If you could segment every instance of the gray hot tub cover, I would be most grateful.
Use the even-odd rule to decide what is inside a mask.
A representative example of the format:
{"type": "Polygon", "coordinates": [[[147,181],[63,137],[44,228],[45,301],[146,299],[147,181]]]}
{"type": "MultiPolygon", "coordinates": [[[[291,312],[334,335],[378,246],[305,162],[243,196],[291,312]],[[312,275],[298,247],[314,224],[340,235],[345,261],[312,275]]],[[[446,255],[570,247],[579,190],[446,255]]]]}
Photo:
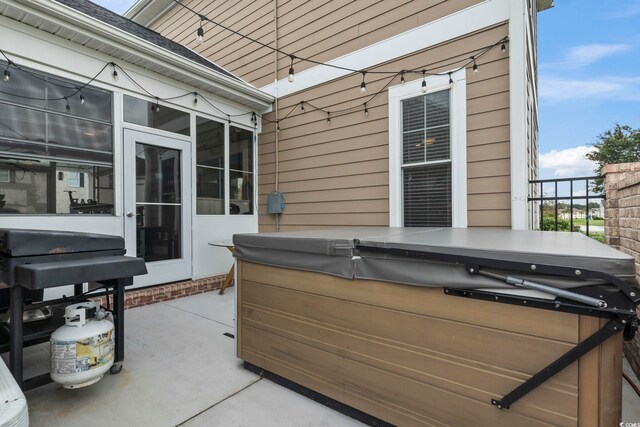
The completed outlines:
{"type": "MultiPolygon", "coordinates": [[[[527,231],[490,228],[470,228],[466,229],[446,228],[358,227],[326,230],[274,233],[238,234],[233,237],[237,258],[256,263],[328,274],[349,278],[376,280],[415,285],[469,289],[513,287],[483,276],[467,274],[464,263],[440,262],[410,258],[397,254],[366,250],[357,251],[356,246],[404,250],[457,256],[461,259],[471,257],[489,261],[500,261],[507,264],[519,262],[597,271],[631,282],[635,282],[635,263],[632,257],[600,243],[579,233],[527,231]]],[[[602,282],[545,276],[543,282],[561,288],[570,288],[602,282]]],[[[518,277],[541,281],[540,276],[535,274],[524,275],[519,272],[518,277]]]]}

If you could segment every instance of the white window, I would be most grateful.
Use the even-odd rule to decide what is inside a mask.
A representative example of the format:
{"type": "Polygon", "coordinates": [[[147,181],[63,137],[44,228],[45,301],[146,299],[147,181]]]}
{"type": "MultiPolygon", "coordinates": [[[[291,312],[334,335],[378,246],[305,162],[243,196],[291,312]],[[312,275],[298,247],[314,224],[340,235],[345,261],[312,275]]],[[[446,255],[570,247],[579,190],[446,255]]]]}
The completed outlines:
{"type": "Polygon", "coordinates": [[[467,227],[466,196],[466,103],[465,70],[452,74],[453,84],[449,84],[449,75],[427,77],[427,93],[421,91],[422,79],[389,88],[390,206],[390,226],[400,226],[467,227]]]}
{"type": "Polygon", "coordinates": [[[68,186],[71,187],[80,187],[80,180],[81,182],[80,173],[78,172],[68,172],[68,186]]]}
{"type": "Polygon", "coordinates": [[[10,181],[10,172],[8,169],[4,169],[0,168],[0,182],[9,183],[10,181]]]}

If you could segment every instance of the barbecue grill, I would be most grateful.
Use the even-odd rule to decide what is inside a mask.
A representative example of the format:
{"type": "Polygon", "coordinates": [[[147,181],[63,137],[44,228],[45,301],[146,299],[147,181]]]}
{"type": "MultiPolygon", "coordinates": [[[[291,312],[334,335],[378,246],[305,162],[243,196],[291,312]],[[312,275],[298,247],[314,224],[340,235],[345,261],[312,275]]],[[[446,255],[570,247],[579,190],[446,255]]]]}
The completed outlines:
{"type": "Polygon", "coordinates": [[[117,236],[57,231],[0,229],[0,299],[0,310],[10,310],[9,323],[0,326],[0,352],[10,351],[10,370],[19,386],[25,391],[50,382],[49,373],[23,381],[23,347],[47,341],[53,331],[64,323],[62,315],[65,306],[83,298],[83,284],[89,282],[105,288],[107,298],[113,294],[114,304],[113,311],[115,323],[115,361],[112,373],[121,371],[124,355],[124,289],[133,283],[133,277],[147,273],[144,259],[125,256],[124,239],[117,236]],[[50,319],[23,324],[25,301],[31,309],[47,304],[53,307],[54,316],[50,319]],[[62,286],[74,284],[74,296],[40,303],[44,289],[62,286]]]}

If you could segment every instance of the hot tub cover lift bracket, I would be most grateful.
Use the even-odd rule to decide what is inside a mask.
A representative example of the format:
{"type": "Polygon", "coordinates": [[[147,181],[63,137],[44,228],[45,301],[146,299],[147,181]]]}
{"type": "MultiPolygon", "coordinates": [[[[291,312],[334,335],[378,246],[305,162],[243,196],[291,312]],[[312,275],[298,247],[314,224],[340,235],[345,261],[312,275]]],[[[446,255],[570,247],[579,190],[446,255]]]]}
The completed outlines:
{"type": "Polygon", "coordinates": [[[432,261],[454,263],[465,267],[466,271],[472,275],[482,275],[511,285],[515,287],[541,291],[556,296],[555,300],[536,298],[471,289],[444,288],[445,294],[449,295],[572,313],[612,319],[599,330],[551,363],[500,399],[491,399],[491,403],[499,409],[509,409],[511,405],[609,338],[624,331],[624,340],[632,339],[638,327],[637,307],[640,303],[640,289],[618,277],[599,271],[567,267],[498,260],[483,259],[475,257],[365,245],[356,242],[355,248],[359,253],[368,252],[384,253],[432,261]],[[533,281],[494,273],[498,271],[509,271],[511,275],[515,273],[557,276],[586,280],[596,279],[619,288],[622,292],[603,292],[599,286],[588,286],[565,290],[533,281]]]}

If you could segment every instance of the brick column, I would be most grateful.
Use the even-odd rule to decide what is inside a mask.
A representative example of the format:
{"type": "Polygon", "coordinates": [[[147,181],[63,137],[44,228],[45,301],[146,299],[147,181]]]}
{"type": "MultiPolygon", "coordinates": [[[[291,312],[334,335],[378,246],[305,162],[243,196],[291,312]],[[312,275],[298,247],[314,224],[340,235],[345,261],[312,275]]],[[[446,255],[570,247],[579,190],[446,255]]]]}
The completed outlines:
{"type": "MultiPolygon", "coordinates": [[[[605,166],[602,171],[605,176],[604,188],[606,197],[605,206],[605,243],[635,258],[636,272],[640,279],[640,163],[619,163],[605,166]]],[[[625,343],[625,356],[640,379],[640,334],[636,334],[633,341],[625,343]]]]}

